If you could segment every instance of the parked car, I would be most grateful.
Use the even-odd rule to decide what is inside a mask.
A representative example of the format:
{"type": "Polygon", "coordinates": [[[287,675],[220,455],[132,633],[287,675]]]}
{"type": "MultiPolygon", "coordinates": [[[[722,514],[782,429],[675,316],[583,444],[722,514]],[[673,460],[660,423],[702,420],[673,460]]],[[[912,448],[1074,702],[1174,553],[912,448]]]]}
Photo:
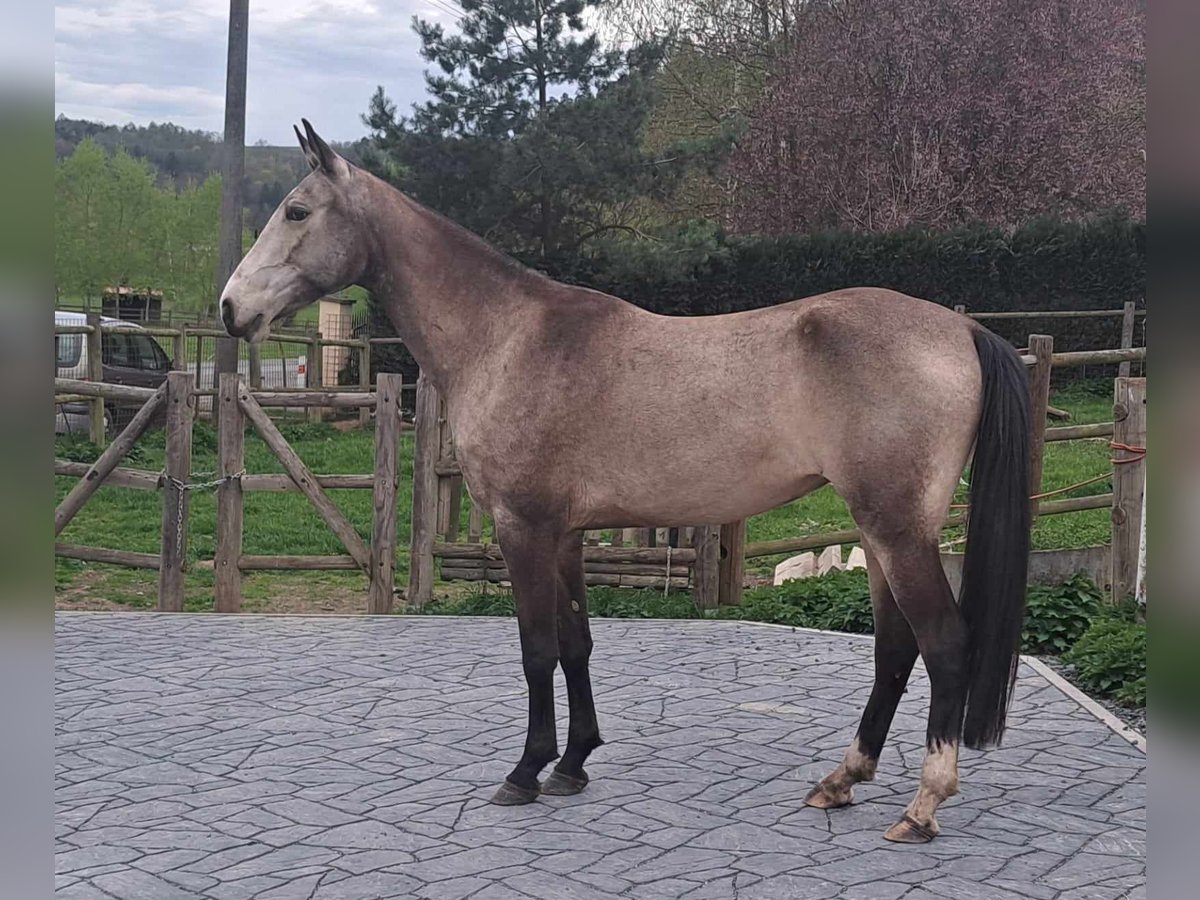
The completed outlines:
{"type": "MultiPolygon", "coordinates": [[[[164,381],[171,367],[170,359],[155,339],[135,323],[104,317],[102,321],[102,381],[110,383],[157,389],[164,381]]],[[[56,377],[89,380],[88,342],[84,334],[55,334],[56,377]]],[[[56,404],[55,433],[88,433],[90,416],[88,403],[81,401],[56,404]]],[[[138,409],[138,403],[105,401],[105,430],[111,434],[123,428],[138,409]]],[[[55,311],[55,325],[86,325],[86,317],[84,313],[55,311]]]]}

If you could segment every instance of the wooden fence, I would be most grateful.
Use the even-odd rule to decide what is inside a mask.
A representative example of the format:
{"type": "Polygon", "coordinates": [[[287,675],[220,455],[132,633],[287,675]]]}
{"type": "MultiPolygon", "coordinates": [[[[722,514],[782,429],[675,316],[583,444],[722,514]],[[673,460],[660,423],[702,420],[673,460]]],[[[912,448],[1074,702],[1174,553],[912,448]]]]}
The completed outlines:
{"type": "Polygon", "coordinates": [[[55,474],[79,476],[79,480],[55,510],[56,538],[102,484],[162,492],[161,541],[159,554],[55,543],[56,556],[159,570],[158,609],[181,612],[184,604],[184,575],[187,559],[189,493],[198,489],[217,489],[216,549],[214,560],[199,563],[214,568],[214,600],[216,612],[237,612],[241,604],[241,573],[254,570],[305,569],[358,569],[368,576],[368,613],[387,613],[393,605],[398,457],[401,426],[402,376],[383,373],[374,392],[293,391],[275,392],[251,391],[238,375],[222,373],[216,393],[219,441],[217,477],[212,481],[193,483],[191,468],[192,429],[198,397],[192,372],[172,371],[158,390],[56,378],[55,392],[144,403],[129,423],[92,465],[55,460],[55,474]],[[289,445],[265,409],[275,407],[355,407],[375,412],[375,462],[373,475],[314,475],[289,445]],[[340,556],[256,556],[242,553],[244,492],[250,490],[293,490],[303,493],[348,552],[340,556]],[[165,466],[159,473],[118,467],[140,435],[166,409],[165,466]],[[369,547],[325,492],[329,488],[371,489],[373,493],[373,529],[369,547]],[[286,474],[253,475],[244,470],[244,433],[247,420],[285,468],[286,474]]]}
{"type": "MultiPolygon", "coordinates": [[[[396,474],[402,391],[408,389],[398,375],[380,375],[374,392],[369,383],[370,345],[398,339],[325,340],[318,336],[280,334],[277,339],[307,343],[314,349],[309,379],[320,385],[322,346],[348,346],[358,351],[362,383],[357,390],[296,389],[261,391],[234,375],[223,375],[215,388],[197,389],[197,371],[175,369],[158,391],[100,382],[102,325],[93,317],[86,326],[56,326],[57,334],[84,334],[89,342],[90,381],[55,378],[55,397],[90,400],[95,443],[103,443],[104,400],[143,404],[126,427],[92,465],[56,460],[55,473],[81,478],[54,512],[56,537],[101,484],[162,492],[162,544],[158,554],[55,543],[58,556],[160,570],[159,609],[182,610],[189,492],[201,487],[216,488],[218,503],[216,558],[197,565],[214,567],[216,610],[237,611],[243,571],[297,569],[358,569],[369,576],[369,612],[391,610],[394,578],[396,474]],[[376,415],[376,471],[360,475],[315,475],[304,466],[264,410],[268,408],[304,408],[317,417],[326,409],[357,408],[362,421],[376,415]],[[247,490],[302,491],[348,551],[339,556],[255,556],[242,553],[242,497],[247,490]],[[219,423],[219,470],[215,482],[191,483],[191,427],[202,397],[212,398],[219,423]],[[119,467],[145,428],[166,412],[166,468],[160,473],[119,467]],[[331,488],[371,489],[374,494],[374,524],[369,548],[324,492],[331,488]],[[243,434],[248,420],[283,464],[287,474],[244,473],[243,434]]],[[[1145,361],[1146,349],[1130,347],[1136,310],[1128,303],[1123,310],[993,314],[989,316],[1123,316],[1123,348],[1055,354],[1051,337],[1031,334],[1023,359],[1030,371],[1030,389],[1036,422],[1045,422],[1052,368],[1119,364],[1113,422],[1034,429],[1031,501],[1038,516],[1111,507],[1113,592],[1119,598],[1135,591],[1144,487],[1145,378],[1128,378],[1129,363],[1145,361]],[[1057,499],[1041,492],[1042,459],[1046,442],[1110,437],[1114,450],[1113,491],[1103,495],[1057,499]]],[[[682,589],[689,586],[699,608],[741,603],[746,560],[860,541],[857,529],[747,544],[745,520],[737,522],[666,528],[630,528],[585,534],[585,571],[588,584],[682,589]]],[[[508,575],[497,543],[485,540],[485,515],[465,496],[442,398],[423,377],[416,386],[413,499],[408,603],[418,606],[430,600],[438,562],[443,580],[505,581],[508,575]]],[[[188,340],[218,336],[217,329],[147,329],[148,334],[171,338],[178,364],[188,340]]],[[[954,512],[945,525],[962,524],[962,512],[954,512]]]]}
{"type": "MultiPolygon", "coordinates": [[[[1031,502],[1035,515],[1045,516],[1098,508],[1112,509],[1112,593],[1119,598],[1134,592],[1144,477],[1145,417],[1145,378],[1117,377],[1113,422],[1046,428],[1052,369],[1094,365],[1127,365],[1146,360],[1145,347],[1054,353],[1052,337],[1032,334],[1022,359],[1029,369],[1034,428],[1031,450],[1031,502]],[[1058,492],[1042,492],[1043,451],[1047,442],[1110,437],[1114,450],[1113,491],[1101,495],[1055,499],[1058,492]]],[[[747,544],[745,519],[738,522],[685,527],[614,529],[602,544],[600,531],[585,533],[585,577],[588,584],[692,589],[693,599],[700,609],[741,602],[746,560],[819,549],[836,544],[860,542],[862,533],[855,529],[747,544]]],[[[431,600],[436,564],[443,580],[506,582],[508,576],[498,544],[483,541],[484,514],[468,499],[468,523],[464,535],[461,520],[463,485],[443,402],[431,382],[418,380],[410,568],[407,600],[417,606],[431,600]]],[[[965,514],[959,510],[946,519],[945,528],[963,524],[965,514]]],[[[1130,304],[1121,315],[1133,319],[1130,304]]]]}

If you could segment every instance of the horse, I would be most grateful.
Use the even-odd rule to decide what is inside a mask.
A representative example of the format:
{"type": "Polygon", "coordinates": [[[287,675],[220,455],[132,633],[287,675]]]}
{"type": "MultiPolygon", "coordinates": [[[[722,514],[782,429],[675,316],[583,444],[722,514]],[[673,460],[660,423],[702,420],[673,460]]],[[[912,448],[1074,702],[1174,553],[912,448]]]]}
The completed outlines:
{"type": "Polygon", "coordinates": [[[582,557],[582,530],[737,521],[831,485],[843,497],[862,534],[874,621],[874,682],[857,731],[838,766],[811,789],[804,803],[825,810],[850,805],[855,783],[872,780],[893,716],[919,654],[931,685],[924,760],[916,793],[886,839],[921,844],[938,835],[937,807],[958,792],[958,748],[998,745],[1015,681],[1030,542],[1029,454],[1030,416],[1026,369],[1013,347],[977,323],[943,306],[880,288],[856,287],[744,312],[696,317],[659,316],[608,294],[555,281],[523,266],[339,155],[305,121],[295,132],[312,171],[285,197],[222,291],[219,309],[228,335],[261,342],[273,322],[351,283],[366,287],[380,303],[424,373],[444,396],[461,470],[472,499],[493,517],[515,598],[523,670],[528,688],[528,722],[523,754],[491,800],[505,806],[586,789],[585,760],[601,743],[589,672],[591,640],[582,557]],[[939,559],[939,531],[968,462],[971,470],[966,552],[960,598],[956,604],[939,559]],[[564,672],[570,712],[565,750],[559,754],[553,700],[555,666],[564,672]],[[558,759],[543,783],[539,774],[558,759]]]}

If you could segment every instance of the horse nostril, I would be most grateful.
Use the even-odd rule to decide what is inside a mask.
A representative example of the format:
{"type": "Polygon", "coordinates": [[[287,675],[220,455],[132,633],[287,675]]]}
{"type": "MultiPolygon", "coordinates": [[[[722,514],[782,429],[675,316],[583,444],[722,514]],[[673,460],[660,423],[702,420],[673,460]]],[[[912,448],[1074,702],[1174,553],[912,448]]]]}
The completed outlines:
{"type": "Polygon", "coordinates": [[[232,328],[234,321],[234,314],[231,302],[227,297],[220,302],[222,320],[227,330],[232,328]]]}

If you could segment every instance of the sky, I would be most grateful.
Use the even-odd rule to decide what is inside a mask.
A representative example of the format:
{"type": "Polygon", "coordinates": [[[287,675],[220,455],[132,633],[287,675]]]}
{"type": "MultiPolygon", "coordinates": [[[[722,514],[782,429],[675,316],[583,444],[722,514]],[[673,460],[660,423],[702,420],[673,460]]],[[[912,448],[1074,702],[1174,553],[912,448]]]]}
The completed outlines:
{"type": "MultiPolygon", "coordinates": [[[[419,42],[411,27],[412,16],[452,24],[455,19],[446,0],[250,0],[246,133],[248,145],[263,140],[274,145],[294,143],[292,124],[306,116],[326,140],[351,141],[368,133],[360,119],[375,88],[380,84],[402,112],[425,96],[423,72],[429,65],[418,55],[419,42]]],[[[114,124],[169,121],[186,128],[222,132],[229,0],[55,0],[55,113],[114,124]]]]}

